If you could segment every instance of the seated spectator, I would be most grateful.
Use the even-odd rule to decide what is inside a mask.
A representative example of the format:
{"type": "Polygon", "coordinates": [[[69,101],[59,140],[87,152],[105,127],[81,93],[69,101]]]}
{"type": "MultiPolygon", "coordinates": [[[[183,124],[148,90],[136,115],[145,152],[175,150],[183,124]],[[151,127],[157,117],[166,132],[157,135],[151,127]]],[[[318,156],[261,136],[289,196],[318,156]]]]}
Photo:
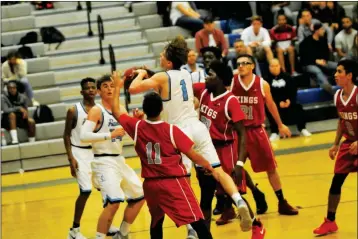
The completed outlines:
{"type": "Polygon", "coordinates": [[[357,30],[358,30],[358,1],[355,6],[354,6],[352,11],[353,19],[353,28],[357,30]]]}
{"type": "Polygon", "coordinates": [[[204,47],[208,47],[210,46],[217,47],[222,50],[222,55],[223,57],[227,56],[228,52],[228,45],[224,36],[224,32],[220,30],[215,28],[215,24],[212,18],[207,16],[204,20],[204,28],[196,33],[195,38],[195,43],[197,52],[201,52],[199,51],[204,47]]]}
{"type": "Polygon", "coordinates": [[[333,95],[334,93],[332,87],[327,78],[324,71],[328,73],[329,75],[333,75],[333,73],[336,69],[338,63],[334,62],[328,61],[330,52],[329,51],[328,44],[324,38],[325,30],[324,26],[320,23],[315,23],[314,28],[313,35],[309,36],[303,40],[299,47],[300,56],[300,60],[304,71],[314,75],[320,86],[322,88],[333,95]]]}
{"type": "Polygon", "coordinates": [[[204,22],[200,19],[200,14],[194,11],[191,7],[189,2],[171,2],[170,18],[173,25],[181,27],[190,31],[191,31],[193,36],[195,36],[196,32],[197,32],[203,28],[203,26],[204,22]]]}
{"type": "MultiPolygon", "coordinates": [[[[298,42],[300,43],[307,37],[312,35],[313,31],[312,30],[314,25],[321,22],[319,20],[312,18],[311,12],[306,9],[302,11],[302,22],[299,26],[297,32],[298,42]]],[[[327,35],[327,41],[329,49],[332,51],[333,32],[332,31],[330,27],[326,25],[323,25],[324,28],[327,35]]]]}
{"type": "Polygon", "coordinates": [[[352,59],[358,62],[358,32],[355,36],[354,42],[351,53],[348,56],[349,59],[352,59]]]}
{"type": "Polygon", "coordinates": [[[287,17],[283,14],[279,14],[277,17],[278,21],[278,25],[271,29],[270,32],[271,38],[275,47],[278,59],[279,59],[282,71],[287,73],[286,68],[284,53],[288,53],[289,57],[290,67],[290,74],[294,75],[298,74],[295,71],[295,48],[293,42],[296,38],[296,34],[295,29],[291,26],[287,24],[287,17]]]}
{"type": "Polygon", "coordinates": [[[342,19],[346,14],[344,8],[341,6],[336,2],[331,1],[329,2],[321,2],[322,8],[324,5],[324,8],[320,12],[317,18],[319,20],[323,23],[328,24],[333,32],[337,32],[342,29],[342,27],[341,23],[342,19]]]}
{"type": "Polygon", "coordinates": [[[352,53],[352,49],[354,44],[354,40],[357,33],[357,31],[352,28],[352,20],[351,18],[346,16],[342,20],[342,24],[343,30],[342,30],[336,35],[335,40],[335,45],[339,58],[343,58],[352,53]]]}
{"type": "Polygon", "coordinates": [[[27,99],[25,95],[18,93],[16,81],[9,81],[7,84],[7,91],[2,96],[2,102],[1,100],[3,113],[2,118],[1,127],[6,129],[10,131],[10,133],[12,140],[12,144],[17,144],[19,143],[17,135],[17,127],[20,128],[27,129],[28,132],[29,142],[35,142],[35,132],[36,128],[34,120],[28,116],[27,103],[27,99]]]}
{"type": "Polygon", "coordinates": [[[241,37],[241,38],[244,42],[245,46],[249,46],[248,51],[249,54],[254,56],[255,57],[260,61],[264,60],[265,59],[265,57],[268,62],[273,58],[273,54],[271,48],[271,39],[268,30],[262,27],[262,18],[259,16],[256,16],[252,17],[252,22],[251,26],[247,28],[242,32],[241,37]]]}
{"type": "Polygon", "coordinates": [[[293,14],[291,10],[288,6],[290,5],[290,2],[286,1],[281,2],[279,1],[275,2],[272,2],[271,10],[274,15],[274,24],[276,25],[278,20],[278,16],[281,9],[283,13],[280,14],[284,14],[289,20],[293,22],[293,14]]]}
{"type": "Polygon", "coordinates": [[[33,97],[33,91],[31,86],[27,78],[26,79],[27,71],[27,64],[21,57],[18,52],[10,52],[7,57],[7,61],[5,61],[2,65],[2,79],[6,82],[10,80],[16,80],[22,83],[24,87],[26,95],[29,98],[33,105],[38,105],[38,102],[35,101],[33,97]]]}
{"type": "Polygon", "coordinates": [[[198,55],[194,50],[190,50],[188,54],[188,57],[187,64],[182,66],[181,69],[185,69],[190,73],[191,73],[199,71],[204,68],[203,64],[195,62],[197,61],[197,55],[198,55]]]}
{"type": "MultiPolygon", "coordinates": [[[[248,47],[246,47],[243,41],[244,40],[239,39],[234,42],[235,55],[236,54],[235,58],[231,59],[228,64],[232,69],[234,73],[234,74],[238,74],[237,58],[241,55],[248,54],[248,47]]],[[[260,69],[259,64],[256,58],[254,58],[255,62],[255,74],[262,77],[260,69]]]]}
{"type": "MultiPolygon", "coordinates": [[[[277,106],[283,123],[287,125],[288,124],[296,124],[298,130],[302,135],[307,137],[312,135],[306,128],[305,114],[301,104],[296,103],[297,89],[294,81],[288,73],[281,72],[280,64],[277,59],[272,59],[269,65],[269,76],[266,81],[270,84],[272,96],[277,106]]],[[[269,120],[271,132],[270,141],[274,141],[280,139],[278,127],[275,121],[269,112],[267,116],[269,120]]]]}

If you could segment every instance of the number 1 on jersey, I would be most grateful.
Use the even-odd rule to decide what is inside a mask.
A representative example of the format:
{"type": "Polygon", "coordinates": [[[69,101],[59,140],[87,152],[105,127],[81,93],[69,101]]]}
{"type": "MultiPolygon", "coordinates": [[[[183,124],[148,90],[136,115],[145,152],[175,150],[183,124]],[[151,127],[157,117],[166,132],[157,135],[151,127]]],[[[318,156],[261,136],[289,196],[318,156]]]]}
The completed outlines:
{"type": "Polygon", "coordinates": [[[182,90],[183,97],[183,101],[188,101],[188,95],[185,81],[184,80],[184,79],[180,81],[180,83],[182,90]]]}
{"type": "Polygon", "coordinates": [[[160,149],[160,145],[159,143],[155,143],[154,146],[155,157],[153,161],[152,154],[153,145],[152,142],[148,142],[146,146],[146,155],[147,153],[148,164],[161,164],[162,162],[161,158],[160,157],[161,154],[160,149]]]}

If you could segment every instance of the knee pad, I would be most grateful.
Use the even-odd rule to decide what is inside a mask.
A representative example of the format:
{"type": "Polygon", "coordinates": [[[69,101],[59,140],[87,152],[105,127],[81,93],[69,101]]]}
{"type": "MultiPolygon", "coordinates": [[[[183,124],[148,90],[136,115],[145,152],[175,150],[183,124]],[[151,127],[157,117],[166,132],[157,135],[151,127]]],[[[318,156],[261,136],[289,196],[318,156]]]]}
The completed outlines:
{"type": "Polygon", "coordinates": [[[330,188],[329,193],[333,195],[337,195],[341,194],[341,189],[344,182],[348,174],[335,174],[333,178],[332,183],[330,188]]]}

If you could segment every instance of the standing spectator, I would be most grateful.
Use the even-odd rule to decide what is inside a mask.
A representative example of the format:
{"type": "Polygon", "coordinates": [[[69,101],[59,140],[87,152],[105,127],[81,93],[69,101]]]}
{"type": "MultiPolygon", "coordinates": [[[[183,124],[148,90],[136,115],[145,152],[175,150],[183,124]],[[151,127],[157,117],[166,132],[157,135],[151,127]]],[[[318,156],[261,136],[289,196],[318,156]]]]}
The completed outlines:
{"type": "Polygon", "coordinates": [[[286,72],[285,58],[284,53],[288,53],[289,57],[290,67],[291,67],[290,72],[292,75],[296,75],[295,68],[295,48],[293,42],[296,38],[296,34],[295,30],[292,26],[287,24],[287,17],[283,14],[278,14],[277,19],[278,25],[271,29],[270,32],[271,38],[273,42],[276,49],[277,56],[280,62],[281,68],[283,72],[286,72]]]}
{"type": "Polygon", "coordinates": [[[245,45],[249,47],[247,52],[251,55],[255,56],[259,61],[261,61],[266,58],[268,62],[273,58],[273,54],[271,48],[271,39],[268,30],[262,27],[262,18],[259,16],[256,16],[252,17],[252,22],[251,26],[247,28],[242,32],[241,39],[244,41],[245,45]]]}
{"type": "Polygon", "coordinates": [[[35,132],[36,128],[34,119],[28,117],[27,103],[27,99],[25,95],[18,93],[17,88],[17,82],[13,80],[8,82],[7,87],[7,91],[2,96],[2,107],[3,113],[2,118],[1,127],[6,129],[10,131],[10,133],[12,140],[12,144],[17,144],[19,143],[17,135],[17,127],[20,128],[27,129],[28,132],[29,142],[35,142],[35,132]]]}
{"type": "MultiPolygon", "coordinates": [[[[293,79],[287,73],[281,72],[279,61],[277,59],[273,59],[270,63],[269,68],[270,73],[267,80],[271,87],[272,96],[278,108],[279,113],[284,124],[296,124],[299,132],[304,136],[311,136],[311,134],[306,128],[305,114],[301,104],[296,103],[297,88],[296,87],[293,79]]],[[[275,121],[272,116],[268,112],[267,116],[269,120],[271,132],[270,141],[274,141],[279,139],[280,137],[278,133],[279,132],[278,127],[275,121]]]]}
{"type": "Polygon", "coordinates": [[[338,64],[335,62],[328,61],[330,52],[329,51],[328,45],[324,38],[325,30],[324,26],[320,23],[315,23],[313,30],[313,35],[309,36],[303,40],[299,47],[301,59],[301,63],[304,71],[309,73],[315,75],[317,81],[320,87],[332,94],[334,94],[332,87],[323,71],[329,72],[329,74],[333,74],[338,64]]]}
{"type": "Polygon", "coordinates": [[[190,50],[188,54],[188,57],[187,64],[182,66],[181,69],[185,69],[186,70],[190,73],[197,72],[203,69],[204,69],[204,67],[202,63],[196,63],[198,54],[193,50],[190,50]]]}
{"type": "Polygon", "coordinates": [[[27,73],[27,64],[21,57],[18,52],[10,52],[7,57],[7,61],[5,61],[2,65],[2,79],[6,82],[10,80],[16,80],[22,83],[24,87],[25,92],[28,98],[29,98],[33,105],[38,105],[38,102],[35,101],[33,97],[33,91],[31,86],[27,78],[26,79],[27,73]]]}
{"type": "Polygon", "coordinates": [[[352,53],[353,43],[354,45],[354,39],[357,33],[357,31],[352,28],[352,19],[347,16],[342,18],[342,25],[343,29],[336,35],[335,40],[335,46],[339,57],[342,58],[352,53]]]}
{"type": "Polygon", "coordinates": [[[177,26],[182,27],[192,32],[192,35],[195,36],[196,32],[197,32],[203,28],[203,22],[200,18],[200,14],[193,10],[189,2],[172,2],[171,5],[170,18],[172,22],[173,25],[177,26]]]}
{"type": "MultiPolygon", "coordinates": [[[[230,60],[228,64],[232,69],[234,73],[234,74],[238,74],[238,70],[237,61],[238,56],[248,54],[248,47],[246,47],[243,41],[244,40],[239,39],[234,42],[234,47],[236,55],[236,57],[230,60]]],[[[256,58],[254,58],[255,68],[255,74],[261,77],[262,76],[261,73],[259,64],[256,58]]]]}
{"type": "MultiPolygon", "coordinates": [[[[309,36],[311,36],[313,32],[312,33],[313,25],[314,25],[321,22],[319,20],[312,18],[311,12],[309,10],[305,9],[302,12],[302,24],[299,25],[298,30],[297,37],[298,35],[298,41],[300,44],[303,40],[309,36]]],[[[329,49],[332,51],[333,32],[332,31],[330,27],[326,25],[323,25],[324,29],[327,34],[327,41],[329,49]]]]}
{"type": "Polygon", "coordinates": [[[218,47],[222,52],[222,56],[225,57],[228,53],[228,45],[224,36],[224,34],[222,30],[218,29],[215,28],[215,24],[213,21],[212,17],[206,17],[204,20],[204,29],[201,30],[196,33],[195,38],[196,49],[198,53],[204,47],[210,47],[208,46],[218,47]]]}
{"type": "Polygon", "coordinates": [[[284,14],[290,21],[293,21],[293,14],[291,10],[288,6],[290,5],[290,2],[286,1],[280,2],[281,1],[273,2],[272,3],[271,10],[274,15],[274,24],[276,25],[278,20],[278,16],[281,9],[283,13],[280,14],[284,14]]]}

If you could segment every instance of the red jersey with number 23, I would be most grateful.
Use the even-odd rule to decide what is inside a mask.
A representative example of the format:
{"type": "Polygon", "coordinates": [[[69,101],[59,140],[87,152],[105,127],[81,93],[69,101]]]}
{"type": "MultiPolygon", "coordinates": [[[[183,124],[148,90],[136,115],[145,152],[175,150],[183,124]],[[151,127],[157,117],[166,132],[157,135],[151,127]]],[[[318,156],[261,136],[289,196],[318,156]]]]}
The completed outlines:
{"type": "Polygon", "coordinates": [[[241,80],[239,75],[235,73],[231,86],[231,91],[237,98],[241,106],[242,111],[245,113],[246,117],[243,124],[247,127],[259,127],[264,123],[265,119],[265,97],[263,85],[265,81],[260,77],[253,74],[253,78],[249,86],[245,86],[241,80]]]}
{"type": "Polygon", "coordinates": [[[182,162],[182,158],[181,153],[187,153],[193,147],[194,143],[177,127],[162,121],[153,122],[146,120],[141,120],[125,115],[121,115],[119,119],[120,123],[128,134],[134,141],[136,151],[141,161],[142,169],[141,176],[144,178],[160,178],[183,177],[187,175],[187,172],[182,162]]]}
{"type": "Polygon", "coordinates": [[[199,115],[200,119],[208,128],[210,132],[210,135],[213,140],[228,141],[232,141],[236,138],[233,130],[233,124],[244,119],[245,119],[245,115],[240,108],[240,105],[237,99],[232,93],[228,91],[216,97],[215,98],[211,92],[210,94],[206,88],[204,83],[198,83],[194,85],[194,93],[196,97],[200,100],[200,107],[199,115]]]}

